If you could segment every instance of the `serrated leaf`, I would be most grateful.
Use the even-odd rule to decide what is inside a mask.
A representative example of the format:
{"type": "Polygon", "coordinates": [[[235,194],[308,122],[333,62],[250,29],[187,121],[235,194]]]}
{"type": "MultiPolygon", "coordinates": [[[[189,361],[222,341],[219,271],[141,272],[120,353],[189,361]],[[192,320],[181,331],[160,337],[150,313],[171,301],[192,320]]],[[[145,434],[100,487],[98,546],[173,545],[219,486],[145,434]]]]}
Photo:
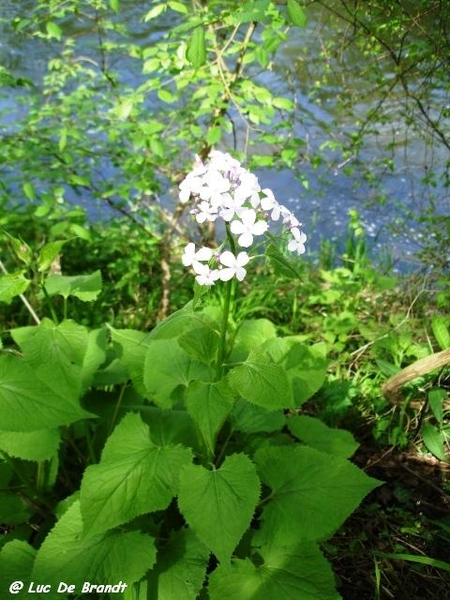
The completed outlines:
{"type": "Polygon", "coordinates": [[[316,543],[308,542],[298,542],[293,546],[288,548],[280,546],[268,548],[264,547],[257,552],[263,563],[256,566],[248,559],[243,560],[237,559],[233,560],[231,567],[220,565],[209,577],[209,594],[210,600],[265,600],[273,599],[280,600],[340,600],[340,596],[335,590],[334,575],[328,562],[323,556],[316,543]]]}
{"type": "Polygon", "coordinates": [[[182,529],[173,533],[169,542],[158,554],[157,564],[149,575],[149,589],[147,600],[196,600],[204,582],[210,553],[206,546],[198,540],[191,530],[182,529]]]}
{"type": "Polygon", "coordinates": [[[260,345],[267,340],[276,337],[276,329],[274,324],[268,319],[247,319],[241,324],[236,335],[230,359],[231,362],[239,362],[245,359],[252,350],[260,345]]]}
{"type": "Polygon", "coordinates": [[[13,355],[0,356],[0,428],[7,431],[22,431],[27,432],[56,427],[69,424],[84,418],[89,418],[93,416],[79,406],[77,397],[72,394],[68,396],[63,386],[58,387],[58,378],[51,365],[47,365],[47,371],[50,380],[42,373],[36,373],[24,359],[13,355]]]}
{"type": "Polygon", "coordinates": [[[273,432],[281,429],[285,423],[286,419],[282,410],[274,411],[269,411],[259,406],[254,405],[240,399],[236,404],[232,411],[231,418],[233,425],[233,429],[240,432],[247,433],[273,432]]]}
{"type": "Polygon", "coordinates": [[[101,272],[98,270],[93,273],[88,275],[67,276],[59,275],[51,275],[46,278],[44,285],[49,296],[60,295],[67,299],[70,295],[78,298],[82,301],[87,302],[93,301],[97,298],[101,291],[102,283],[101,272]]]}
{"type": "Polygon", "coordinates": [[[447,457],[445,452],[444,441],[444,436],[442,432],[436,427],[429,423],[425,423],[421,429],[421,434],[425,445],[429,451],[437,458],[442,461],[447,461],[447,457]]]}
{"type": "Polygon", "coordinates": [[[34,548],[26,542],[21,540],[16,539],[5,544],[0,553],[0,589],[4,590],[8,589],[11,582],[19,580],[22,581],[29,581],[36,552],[34,548]]]}
{"type": "Polygon", "coordinates": [[[57,452],[60,442],[60,435],[58,429],[46,429],[42,430],[25,432],[20,432],[0,431],[0,449],[11,457],[38,462],[52,458],[57,452]]]}
{"type": "Polygon", "coordinates": [[[260,483],[254,465],[248,457],[243,454],[234,454],[226,458],[221,467],[210,471],[199,465],[188,465],[180,474],[180,489],[178,497],[179,508],[186,521],[195,534],[216,556],[223,564],[229,561],[234,550],[250,524],[260,493],[260,483]]]}
{"type": "Polygon", "coordinates": [[[101,533],[118,525],[125,523],[142,514],[165,509],[178,492],[178,480],[180,470],[191,462],[192,454],[190,450],[179,445],[158,446],[151,440],[149,428],[137,414],[129,413],[121,421],[107,441],[99,464],[89,466],[85,471],[81,486],[81,509],[86,532],[91,536],[101,533]]]}
{"type": "Polygon", "coordinates": [[[80,504],[77,500],[70,506],[45,539],[36,556],[32,576],[33,581],[43,581],[52,587],[52,591],[46,598],[61,597],[56,592],[58,583],[62,581],[71,582],[79,592],[83,583],[87,581],[94,584],[116,583],[122,580],[130,587],[135,582],[142,578],[147,571],[155,564],[156,552],[153,538],[138,531],[122,531],[87,537],[83,535],[83,523],[80,510],[80,504]]]}
{"type": "Polygon", "coordinates": [[[192,448],[194,452],[201,452],[201,448],[199,448],[198,435],[193,421],[186,411],[173,409],[169,411],[161,409],[155,406],[146,406],[141,408],[141,414],[143,419],[150,427],[152,441],[159,446],[177,445],[180,444],[187,447],[192,448]]]}
{"type": "Polygon", "coordinates": [[[185,400],[186,410],[196,424],[199,430],[209,452],[213,455],[217,435],[221,428],[234,403],[235,397],[225,381],[221,381],[212,383],[197,381],[190,383],[187,390],[185,400]]]}
{"type": "Polygon", "coordinates": [[[218,331],[210,325],[206,323],[202,323],[197,326],[192,327],[187,331],[181,334],[178,338],[179,345],[190,357],[207,365],[211,365],[216,359],[220,338],[218,331]]]}
{"type": "Polygon", "coordinates": [[[43,380],[57,393],[64,394],[75,402],[89,386],[96,370],[105,359],[106,353],[106,330],[96,330],[88,332],[87,328],[71,320],[64,321],[57,325],[45,318],[39,326],[17,329],[12,332],[13,338],[23,351],[26,361],[38,375],[43,380]]]}
{"type": "Polygon", "coordinates": [[[344,458],[348,458],[354,454],[359,446],[350,432],[339,429],[332,429],[318,419],[305,415],[297,415],[287,420],[287,425],[289,430],[298,439],[315,449],[337,456],[344,458]]]}
{"type": "Polygon", "coordinates": [[[241,397],[250,402],[263,407],[269,410],[274,410],[282,408],[295,408],[291,385],[284,368],[274,363],[271,358],[264,354],[253,357],[252,355],[241,365],[231,370],[228,375],[228,380],[231,386],[241,397]]]}
{"type": "Polygon", "coordinates": [[[202,26],[197,26],[194,30],[188,42],[186,52],[186,58],[195,69],[197,69],[204,65],[206,61],[206,51],[205,34],[204,30],[202,26]]]}
{"type": "Polygon", "coordinates": [[[287,0],[287,9],[289,18],[291,23],[295,26],[301,27],[305,27],[307,23],[307,20],[305,12],[301,6],[300,6],[296,0],[287,0]]]}
{"type": "Polygon", "coordinates": [[[261,533],[266,541],[281,545],[295,544],[297,540],[320,540],[332,535],[358,505],[366,494],[373,490],[380,482],[370,478],[353,464],[344,459],[327,454],[305,446],[297,447],[268,447],[258,450],[254,456],[262,482],[272,489],[271,499],[265,506],[261,519],[261,533]]]}
{"type": "Polygon", "coordinates": [[[115,329],[109,326],[113,342],[117,344],[121,347],[121,351],[120,357],[126,368],[133,382],[135,388],[137,392],[144,396],[146,395],[146,389],[144,383],[144,365],[146,353],[151,343],[151,334],[135,330],[127,329],[115,329]]]}
{"type": "Polygon", "coordinates": [[[12,274],[0,275],[0,301],[9,304],[13,298],[25,292],[31,282],[21,273],[10,273],[12,274]]]}
{"type": "Polygon", "coordinates": [[[208,380],[211,376],[208,368],[204,365],[191,359],[175,338],[154,341],[149,345],[145,358],[144,371],[144,382],[146,390],[146,397],[152,400],[162,408],[170,408],[180,399],[179,390],[183,391],[191,380],[200,379],[208,380]]]}

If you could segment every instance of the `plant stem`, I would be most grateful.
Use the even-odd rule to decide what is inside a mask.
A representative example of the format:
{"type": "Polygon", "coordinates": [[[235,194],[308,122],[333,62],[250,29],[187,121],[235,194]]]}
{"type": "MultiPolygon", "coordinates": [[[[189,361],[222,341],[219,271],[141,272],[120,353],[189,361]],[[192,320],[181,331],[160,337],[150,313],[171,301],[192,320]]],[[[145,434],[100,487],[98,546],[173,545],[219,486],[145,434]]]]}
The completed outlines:
{"type": "Polygon", "coordinates": [[[223,374],[223,365],[226,353],[226,341],[230,310],[232,291],[232,280],[228,280],[225,285],[225,297],[221,328],[221,335],[217,357],[216,380],[219,380],[223,374]]]}

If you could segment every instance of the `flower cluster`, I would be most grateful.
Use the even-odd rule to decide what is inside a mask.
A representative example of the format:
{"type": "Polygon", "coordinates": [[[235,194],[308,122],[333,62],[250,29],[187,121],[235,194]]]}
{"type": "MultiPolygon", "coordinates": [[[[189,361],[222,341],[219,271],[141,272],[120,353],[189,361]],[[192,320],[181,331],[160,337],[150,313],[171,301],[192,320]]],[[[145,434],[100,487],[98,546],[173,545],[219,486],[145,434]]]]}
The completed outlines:
{"type": "MultiPolygon", "coordinates": [[[[278,202],[269,188],[261,189],[257,177],[242,167],[240,163],[227,153],[212,151],[208,163],[197,162],[193,169],[180,184],[179,198],[183,204],[192,199],[194,206],[191,212],[198,223],[214,222],[220,218],[226,222],[229,232],[235,236],[237,245],[246,249],[252,246],[255,237],[263,235],[269,228],[269,223],[280,221],[290,234],[288,249],[300,255],[305,252],[306,235],[300,230],[301,224],[289,209],[278,202]]],[[[229,250],[215,252],[212,248],[202,247],[198,251],[192,242],[186,246],[182,259],[184,265],[192,268],[200,285],[213,285],[217,280],[227,281],[234,277],[240,281],[244,280],[246,273],[245,265],[251,260],[246,250],[235,255],[229,250]]]]}

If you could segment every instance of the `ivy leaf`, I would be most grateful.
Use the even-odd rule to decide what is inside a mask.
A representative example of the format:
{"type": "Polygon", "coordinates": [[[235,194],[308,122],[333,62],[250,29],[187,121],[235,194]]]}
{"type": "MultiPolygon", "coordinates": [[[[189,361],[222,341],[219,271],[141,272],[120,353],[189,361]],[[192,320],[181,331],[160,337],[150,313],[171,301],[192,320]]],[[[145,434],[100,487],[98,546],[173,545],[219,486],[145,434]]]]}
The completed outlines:
{"type": "Polygon", "coordinates": [[[86,531],[91,535],[96,535],[116,526],[125,523],[142,514],[166,509],[172,499],[178,492],[178,479],[180,470],[192,461],[192,452],[180,445],[157,446],[151,439],[149,428],[137,414],[129,413],[122,419],[106,442],[99,465],[90,465],[85,471],[81,486],[81,509],[86,531]]]}
{"type": "Polygon", "coordinates": [[[101,291],[102,283],[101,272],[98,270],[93,273],[88,275],[67,276],[59,275],[51,275],[46,278],[45,283],[45,288],[49,296],[60,295],[66,299],[70,296],[74,296],[84,302],[88,302],[93,301],[97,298],[101,291]]]}
{"type": "Polygon", "coordinates": [[[25,360],[19,357],[10,355],[0,356],[0,427],[7,431],[18,431],[27,432],[56,427],[69,424],[84,418],[92,418],[91,414],[80,407],[76,394],[67,395],[65,386],[61,385],[58,389],[58,374],[54,372],[51,364],[38,373],[30,367],[25,360]]]}
{"type": "Polygon", "coordinates": [[[287,425],[291,433],[297,438],[311,447],[324,452],[347,459],[355,453],[359,445],[350,432],[340,429],[334,429],[329,427],[324,423],[318,419],[305,415],[297,415],[287,420],[287,425]]]}
{"type": "Polygon", "coordinates": [[[335,591],[334,580],[334,575],[329,564],[322,555],[316,543],[308,542],[298,542],[292,547],[273,546],[270,548],[264,547],[259,550],[258,554],[263,563],[256,566],[248,559],[243,560],[237,559],[233,560],[231,567],[220,565],[209,577],[209,600],[263,600],[273,599],[282,600],[340,600],[340,595],[335,591]]]}
{"type": "Polygon", "coordinates": [[[284,368],[273,363],[272,359],[266,353],[260,353],[256,354],[251,354],[247,360],[241,365],[231,370],[228,376],[228,380],[232,388],[243,398],[247,401],[270,410],[275,410],[281,408],[294,408],[294,406],[291,384],[284,368]]]}
{"type": "Polygon", "coordinates": [[[123,580],[129,586],[143,577],[155,563],[156,555],[153,538],[138,531],[115,532],[87,537],[83,535],[83,525],[79,501],[75,501],[67,510],[47,536],[37,553],[32,574],[32,581],[43,581],[53,587],[52,592],[48,597],[53,599],[59,582],[64,581],[75,585],[78,592],[85,581],[95,584],[116,583],[123,580]]]}
{"type": "Polygon", "coordinates": [[[221,381],[212,383],[197,381],[190,383],[188,387],[185,400],[186,410],[196,424],[201,434],[207,448],[210,453],[214,452],[216,437],[222,426],[234,403],[235,397],[230,389],[222,379],[221,381]]]}
{"type": "Polygon", "coordinates": [[[288,15],[292,25],[300,27],[305,27],[307,22],[306,14],[303,9],[296,0],[287,0],[287,7],[288,15]]]}
{"type": "Polygon", "coordinates": [[[149,589],[147,595],[147,600],[196,600],[204,582],[210,553],[204,544],[198,540],[190,529],[182,529],[173,533],[169,542],[158,554],[157,564],[149,575],[149,589]]]}
{"type": "Polygon", "coordinates": [[[221,467],[210,471],[199,465],[189,465],[181,472],[178,504],[182,514],[195,534],[216,556],[222,562],[228,562],[233,551],[249,526],[260,495],[260,483],[254,465],[248,457],[243,454],[234,454],[226,458],[221,467]]]}
{"type": "Polygon", "coordinates": [[[354,465],[346,460],[326,454],[305,446],[297,447],[268,447],[258,450],[254,456],[262,482],[272,489],[272,498],[266,505],[261,517],[263,538],[275,544],[286,545],[294,544],[298,540],[320,540],[333,534],[358,505],[365,495],[382,483],[369,477],[354,465]]]}
{"type": "Polygon", "coordinates": [[[194,30],[188,42],[186,52],[186,58],[195,69],[197,69],[204,65],[206,61],[206,53],[205,34],[204,30],[202,26],[197,26],[194,30]]]}
{"type": "Polygon", "coordinates": [[[55,428],[53,429],[45,429],[34,431],[25,432],[11,431],[0,431],[0,449],[11,457],[38,462],[51,459],[57,452],[60,442],[60,437],[59,430],[55,428]]]}

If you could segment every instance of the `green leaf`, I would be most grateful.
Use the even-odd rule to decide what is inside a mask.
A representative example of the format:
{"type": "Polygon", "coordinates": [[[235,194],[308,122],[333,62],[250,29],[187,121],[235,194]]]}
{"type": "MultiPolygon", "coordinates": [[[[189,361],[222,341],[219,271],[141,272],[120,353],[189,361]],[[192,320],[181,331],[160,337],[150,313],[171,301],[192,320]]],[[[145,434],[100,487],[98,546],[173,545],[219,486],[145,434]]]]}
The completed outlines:
{"type": "Polygon", "coordinates": [[[186,52],[186,57],[187,59],[196,70],[206,63],[206,53],[205,34],[204,30],[202,26],[197,26],[194,30],[188,42],[186,52]]]}
{"type": "Polygon", "coordinates": [[[165,509],[178,492],[178,481],[180,469],[190,463],[193,455],[190,450],[179,445],[158,446],[151,440],[149,428],[137,414],[129,413],[121,421],[107,441],[99,464],[89,466],[85,471],[81,486],[81,508],[85,529],[89,536],[98,534],[118,525],[125,523],[142,514],[165,509]]]}
{"type": "Polygon", "coordinates": [[[295,544],[298,540],[320,540],[332,535],[358,505],[366,494],[381,483],[370,478],[353,464],[344,459],[326,454],[305,446],[297,447],[268,447],[258,450],[254,456],[262,482],[272,489],[271,500],[266,504],[261,517],[263,539],[281,545],[295,544]]]}
{"type": "Polygon", "coordinates": [[[21,239],[15,237],[11,235],[8,232],[4,231],[3,232],[7,237],[12,247],[14,252],[18,259],[22,261],[27,267],[31,266],[33,255],[33,253],[29,245],[21,239]]]}
{"type": "Polygon", "coordinates": [[[437,342],[442,350],[444,350],[450,347],[450,334],[444,320],[441,316],[434,316],[432,319],[432,327],[433,333],[437,342]]]}
{"type": "Polygon", "coordinates": [[[425,423],[421,429],[421,434],[425,445],[429,451],[437,458],[442,461],[446,461],[448,460],[446,455],[444,443],[445,440],[444,435],[438,428],[429,423],[425,423]]]}
{"type": "Polygon", "coordinates": [[[26,542],[18,539],[16,539],[5,544],[0,553],[0,590],[7,590],[12,582],[19,580],[22,581],[29,581],[36,552],[36,550],[26,542]]]}
{"type": "Polygon", "coordinates": [[[231,567],[220,565],[209,577],[209,594],[210,600],[279,600],[339,600],[340,596],[335,590],[334,575],[329,564],[323,556],[315,543],[302,541],[289,548],[280,546],[264,547],[259,550],[258,554],[263,563],[256,566],[248,559],[242,560],[236,559],[232,561],[231,567]]]}
{"type": "Polygon", "coordinates": [[[267,340],[276,337],[276,329],[274,324],[267,319],[249,319],[242,322],[237,332],[234,343],[232,352],[230,358],[230,362],[239,362],[244,360],[252,350],[260,345],[267,340]]]}
{"type": "Polygon", "coordinates": [[[303,9],[296,0],[287,0],[287,9],[289,18],[291,22],[295,26],[302,27],[306,27],[307,20],[306,15],[303,9]]]}
{"type": "Polygon", "coordinates": [[[269,260],[272,267],[274,269],[275,275],[281,276],[291,280],[300,280],[301,277],[298,271],[296,270],[291,261],[286,258],[275,244],[271,243],[266,250],[266,256],[269,260]]]}
{"type": "Polygon", "coordinates": [[[235,397],[224,380],[215,383],[197,381],[191,382],[188,387],[185,400],[186,410],[196,424],[199,430],[209,452],[213,455],[217,435],[226,419],[234,404],[235,397]]]}
{"type": "Polygon", "coordinates": [[[98,270],[93,273],[88,275],[69,276],[57,275],[51,275],[46,278],[45,283],[45,288],[49,296],[60,295],[67,299],[70,295],[78,298],[82,301],[87,302],[94,301],[98,296],[101,291],[102,283],[101,272],[98,270]]]}
{"type": "Polygon", "coordinates": [[[121,358],[133,382],[136,391],[144,397],[146,394],[146,388],[144,384],[144,365],[146,353],[152,342],[151,334],[129,329],[115,329],[108,326],[113,341],[120,346],[121,350],[119,357],[121,358]]]}
{"type": "Polygon", "coordinates": [[[60,438],[59,429],[47,429],[35,431],[23,432],[0,431],[0,449],[12,457],[38,462],[51,459],[57,453],[60,442],[60,438]]]}
{"type": "Polygon", "coordinates": [[[192,448],[195,452],[200,452],[197,430],[193,421],[185,410],[164,410],[155,406],[144,406],[140,408],[143,420],[149,425],[151,433],[151,438],[154,443],[159,446],[164,446],[181,444],[184,446],[192,448]]]}
{"type": "Polygon", "coordinates": [[[359,446],[350,432],[339,429],[332,429],[316,418],[304,415],[297,415],[287,420],[288,429],[295,437],[313,448],[330,454],[344,458],[348,458],[354,454],[359,446]]]}
{"type": "Polygon", "coordinates": [[[32,511],[25,501],[17,494],[10,492],[0,492],[0,523],[4,525],[17,525],[26,522],[30,518],[32,511]]]}
{"type": "Polygon", "coordinates": [[[119,13],[120,9],[120,0],[109,0],[109,3],[112,10],[117,14],[119,13]]]}
{"type": "Polygon", "coordinates": [[[25,182],[22,186],[23,191],[27,199],[31,201],[34,201],[36,197],[36,191],[32,183],[30,182],[25,182]]]}
{"type": "Polygon", "coordinates": [[[60,254],[61,250],[63,246],[68,240],[60,240],[46,243],[42,248],[39,254],[38,261],[38,271],[43,272],[47,270],[51,267],[55,260],[60,254]]]}
{"type": "Polygon", "coordinates": [[[25,292],[31,282],[21,273],[10,273],[12,274],[0,275],[0,301],[9,304],[13,298],[25,292]]]}
{"type": "Polygon", "coordinates": [[[45,365],[36,373],[24,359],[13,355],[0,356],[0,428],[7,431],[18,431],[29,432],[66,425],[84,418],[89,418],[93,416],[79,407],[77,393],[66,394],[66,388],[58,379],[59,368],[55,371],[52,364],[45,365]]]}
{"type": "Polygon", "coordinates": [[[147,22],[151,20],[156,18],[167,9],[167,5],[165,3],[161,3],[161,4],[154,6],[151,10],[146,13],[143,19],[144,22],[147,22]]]}
{"type": "Polygon", "coordinates": [[[181,347],[190,357],[203,363],[209,366],[215,361],[220,339],[219,333],[210,325],[206,323],[202,323],[185,332],[179,336],[178,340],[181,347]]]}
{"type": "Polygon", "coordinates": [[[228,379],[231,386],[241,397],[250,402],[263,407],[269,410],[275,410],[281,408],[294,408],[292,390],[290,382],[284,368],[273,363],[272,359],[267,355],[262,353],[258,355],[251,354],[249,358],[240,366],[236,367],[229,372],[228,379]]]}
{"type": "Polygon", "coordinates": [[[144,576],[155,563],[156,555],[153,538],[138,531],[122,531],[88,537],[83,535],[83,523],[78,500],[70,506],[45,539],[37,554],[32,574],[32,580],[52,585],[52,592],[45,597],[58,599],[62,595],[55,593],[59,582],[64,581],[76,586],[77,592],[81,592],[84,582],[95,584],[116,584],[122,580],[129,587],[144,576]]]}
{"type": "Polygon", "coordinates": [[[149,575],[149,581],[150,589],[146,600],[196,600],[204,582],[210,553],[204,544],[198,540],[191,530],[182,529],[173,533],[169,542],[158,554],[157,564],[149,575]]]}
{"type": "Polygon", "coordinates": [[[232,412],[231,417],[233,425],[233,429],[245,433],[273,432],[282,429],[286,421],[283,410],[273,411],[269,411],[259,406],[254,405],[240,399],[236,404],[232,412]]]}
{"type": "Polygon", "coordinates": [[[46,25],[46,29],[48,36],[49,39],[55,38],[59,41],[61,37],[62,32],[61,29],[57,23],[53,22],[47,22],[46,25]]]}
{"type": "Polygon", "coordinates": [[[206,380],[210,379],[210,373],[208,368],[200,363],[193,361],[179,344],[177,338],[152,341],[148,348],[145,359],[144,374],[144,382],[146,390],[146,397],[152,400],[162,408],[171,408],[180,398],[179,390],[183,391],[190,381],[198,378],[206,380]]]}
{"type": "Polygon", "coordinates": [[[441,388],[435,388],[428,391],[428,401],[432,412],[439,424],[442,424],[444,417],[443,402],[447,397],[447,393],[445,389],[441,388]]]}
{"type": "Polygon", "coordinates": [[[314,395],[322,386],[325,380],[328,366],[328,361],[325,356],[322,345],[308,346],[300,342],[293,335],[292,337],[271,339],[264,343],[258,351],[264,351],[271,357],[272,361],[281,367],[285,372],[291,383],[294,400],[294,406],[299,406],[314,395]]]}
{"type": "Polygon", "coordinates": [[[216,556],[223,564],[229,561],[233,551],[249,526],[260,495],[260,483],[253,463],[243,454],[235,454],[227,457],[221,467],[210,471],[199,465],[189,465],[181,472],[178,502],[180,511],[195,534],[216,556]]]}
{"type": "Polygon", "coordinates": [[[89,387],[95,372],[105,359],[106,353],[106,330],[97,330],[89,332],[84,326],[78,324],[71,320],[64,321],[57,325],[48,319],[44,319],[39,326],[17,329],[12,332],[13,338],[23,351],[26,361],[45,382],[59,394],[64,394],[74,402],[78,400],[83,392],[89,387]]]}

